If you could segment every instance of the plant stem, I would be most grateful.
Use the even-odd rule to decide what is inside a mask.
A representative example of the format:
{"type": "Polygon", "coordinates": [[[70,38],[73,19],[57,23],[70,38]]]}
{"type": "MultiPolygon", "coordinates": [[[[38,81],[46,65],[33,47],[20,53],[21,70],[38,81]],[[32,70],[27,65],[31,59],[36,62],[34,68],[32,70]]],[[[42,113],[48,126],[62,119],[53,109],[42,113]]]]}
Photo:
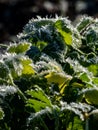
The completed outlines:
{"type": "Polygon", "coordinates": [[[90,120],[86,119],[85,130],[89,130],[89,121],[90,120]]]}

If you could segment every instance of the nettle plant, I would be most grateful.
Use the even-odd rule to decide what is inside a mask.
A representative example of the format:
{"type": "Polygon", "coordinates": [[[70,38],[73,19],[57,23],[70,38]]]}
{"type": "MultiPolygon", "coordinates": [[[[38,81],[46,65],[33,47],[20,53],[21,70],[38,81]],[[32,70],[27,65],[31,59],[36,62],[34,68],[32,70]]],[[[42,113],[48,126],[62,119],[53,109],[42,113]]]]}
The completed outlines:
{"type": "Polygon", "coordinates": [[[24,28],[23,32],[18,35],[18,40],[15,42],[10,44],[10,46],[6,46],[5,52],[1,55],[0,60],[0,130],[58,130],[89,130],[96,129],[95,125],[91,125],[90,120],[96,121],[93,117],[97,117],[98,101],[98,19],[94,19],[90,17],[83,16],[78,23],[74,27],[68,19],[60,17],[52,18],[42,18],[34,19],[30,20],[28,24],[24,28]]]}

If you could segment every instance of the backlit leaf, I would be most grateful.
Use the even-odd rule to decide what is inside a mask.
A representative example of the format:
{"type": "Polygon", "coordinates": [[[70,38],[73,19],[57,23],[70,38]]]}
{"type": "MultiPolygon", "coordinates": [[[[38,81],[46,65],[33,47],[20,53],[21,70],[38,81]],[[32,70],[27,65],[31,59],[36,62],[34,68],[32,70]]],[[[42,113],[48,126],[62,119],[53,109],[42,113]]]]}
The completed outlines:
{"type": "Polygon", "coordinates": [[[94,74],[94,76],[98,76],[98,64],[92,64],[94,65],[90,65],[88,68],[88,70],[94,74]]]}
{"type": "Polygon", "coordinates": [[[55,24],[56,27],[59,33],[60,33],[64,40],[67,45],[71,45],[72,43],[72,32],[71,31],[67,26],[62,20],[58,20],[55,24]]]}
{"type": "Polygon", "coordinates": [[[31,75],[35,73],[35,70],[33,68],[32,60],[31,60],[28,58],[21,58],[20,61],[22,65],[23,69],[22,70],[22,75],[31,75]]]}
{"type": "Polygon", "coordinates": [[[31,44],[27,42],[21,42],[17,44],[11,44],[9,48],[8,47],[8,52],[11,53],[15,53],[19,54],[20,53],[24,53],[30,48],[31,44]]]}
{"type": "Polygon", "coordinates": [[[27,100],[27,102],[26,106],[28,106],[35,109],[36,112],[40,111],[42,109],[47,107],[51,107],[51,105],[52,107],[51,102],[48,97],[44,92],[42,89],[38,88],[35,90],[29,90],[28,89],[27,94],[31,96],[31,98],[27,100]]]}
{"type": "Polygon", "coordinates": [[[92,88],[85,91],[85,99],[87,102],[87,103],[95,105],[98,105],[98,89],[96,88],[92,88]]]}
{"type": "Polygon", "coordinates": [[[7,66],[8,66],[13,77],[14,78],[18,78],[19,76],[26,75],[31,75],[35,73],[34,68],[33,70],[33,65],[32,60],[25,56],[20,54],[19,55],[13,54],[8,54],[8,55],[5,59],[4,61],[7,66]]]}

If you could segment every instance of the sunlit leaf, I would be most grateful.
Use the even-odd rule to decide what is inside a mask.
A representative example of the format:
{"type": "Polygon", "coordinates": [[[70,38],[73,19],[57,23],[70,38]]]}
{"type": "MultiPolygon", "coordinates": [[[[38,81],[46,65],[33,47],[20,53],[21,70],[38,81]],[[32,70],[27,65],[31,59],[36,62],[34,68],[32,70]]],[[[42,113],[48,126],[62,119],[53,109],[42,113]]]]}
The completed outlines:
{"type": "Polygon", "coordinates": [[[98,85],[98,77],[93,77],[92,80],[94,84],[98,85]]]}
{"type": "Polygon", "coordinates": [[[44,92],[42,89],[38,88],[35,90],[29,90],[28,89],[27,94],[31,96],[31,98],[27,100],[27,102],[26,106],[33,108],[35,108],[33,109],[37,112],[44,108],[53,106],[51,104],[51,102],[48,97],[44,92]]]}
{"type": "Polygon", "coordinates": [[[42,41],[38,41],[37,43],[37,47],[42,51],[47,44],[47,42],[42,41]]]}
{"type": "Polygon", "coordinates": [[[85,86],[81,83],[76,82],[72,83],[72,87],[74,87],[81,88],[85,86]]]}
{"type": "Polygon", "coordinates": [[[20,60],[20,64],[21,63],[23,68],[22,71],[22,75],[31,75],[35,73],[35,69],[34,71],[32,60],[31,60],[28,58],[21,58],[20,60]]]}
{"type": "Polygon", "coordinates": [[[87,89],[85,92],[85,99],[87,102],[88,103],[94,105],[98,105],[98,89],[96,88],[90,88],[92,89],[87,89]]]}
{"type": "Polygon", "coordinates": [[[71,45],[72,43],[72,33],[70,29],[68,28],[67,27],[66,23],[65,25],[63,21],[59,20],[55,23],[55,24],[59,33],[60,33],[64,40],[67,45],[71,45]]]}
{"type": "Polygon", "coordinates": [[[47,79],[48,83],[54,83],[59,85],[60,93],[63,93],[64,89],[68,84],[68,83],[71,79],[72,77],[64,74],[64,73],[55,72],[51,72],[44,77],[47,79]]]}
{"type": "MultiPolygon", "coordinates": [[[[72,130],[81,130],[85,129],[85,121],[92,112],[93,109],[96,110],[98,106],[98,19],[94,19],[90,17],[83,17],[76,26],[72,25],[70,21],[66,18],[58,17],[54,18],[44,18],[32,19],[24,28],[23,33],[19,34],[17,41],[17,44],[10,44],[8,48],[4,53],[0,55],[0,112],[0,130],[13,130],[15,125],[15,129],[38,130],[57,130],[61,129],[72,130]]],[[[1,46],[6,46],[2,44],[1,46]]]]}
{"type": "Polygon", "coordinates": [[[7,51],[10,53],[15,53],[19,54],[20,53],[24,53],[30,48],[31,44],[27,42],[21,42],[18,44],[11,44],[7,51]]]}
{"type": "Polygon", "coordinates": [[[18,78],[19,76],[26,75],[31,75],[35,73],[34,68],[33,70],[33,65],[32,60],[27,57],[23,55],[18,55],[14,54],[10,55],[10,54],[5,58],[4,62],[5,60],[5,64],[7,64],[7,66],[8,66],[13,77],[14,78],[18,78]]]}
{"type": "Polygon", "coordinates": [[[82,72],[79,78],[84,82],[90,82],[90,78],[88,74],[84,72],[83,74],[82,72]]]}
{"type": "Polygon", "coordinates": [[[92,64],[94,65],[90,65],[88,68],[88,70],[94,74],[94,76],[98,76],[98,64],[92,64]]]}
{"type": "Polygon", "coordinates": [[[66,79],[66,78],[62,73],[50,72],[50,73],[45,76],[45,77],[49,83],[56,83],[60,85],[64,83],[66,79]]]}

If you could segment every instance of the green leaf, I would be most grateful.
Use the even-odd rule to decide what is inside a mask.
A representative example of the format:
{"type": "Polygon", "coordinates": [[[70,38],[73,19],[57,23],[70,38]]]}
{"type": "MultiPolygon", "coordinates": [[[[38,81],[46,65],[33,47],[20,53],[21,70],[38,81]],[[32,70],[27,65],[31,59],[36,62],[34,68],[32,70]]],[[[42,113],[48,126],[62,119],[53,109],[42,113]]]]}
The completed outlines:
{"type": "Polygon", "coordinates": [[[0,120],[2,120],[4,116],[4,112],[0,106],[0,120]]]}
{"type": "Polygon", "coordinates": [[[77,24],[77,28],[79,32],[85,30],[93,21],[94,20],[90,17],[84,17],[79,20],[81,20],[80,23],[77,24]]]}
{"type": "Polygon", "coordinates": [[[7,65],[2,61],[0,61],[0,78],[4,79],[8,77],[9,71],[9,69],[7,65]]]}
{"type": "Polygon", "coordinates": [[[83,82],[90,82],[90,78],[88,74],[84,72],[82,73],[81,74],[79,77],[83,82]]]}
{"type": "Polygon", "coordinates": [[[71,28],[70,30],[67,26],[62,20],[58,20],[55,24],[56,27],[59,33],[60,33],[64,40],[67,45],[71,45],[72,43],[72,35],[71,28]]]}
{"type": "Polygon", "coordinates": [[[19,55],[15,54],[8,54],[6,58],[4,60],[5,64],[9,67],[11,74],[14,79],[19,77],[23,75],[31,75],[35,73],[35,69],[34,71],[33,66],[32,60],[31,60],[27,57],[23,55],[17,54],[19,55]]]}
{"type": "Polygon", "coordinates": [[[94,105],[98,105],[98,88],[89,88],[91,89],[87,89],[85,92],[84,96],[87,103],[94,105]]]}
{"type": "Polygon", "coordinates": [[[83,122],[84,118],[84,113],[86,113],[90,111],[91,110],[91,106],[84,103],[78,103],[72,102],[69,104],[68,104],[65,102],[61,102],[61,107],[62,105],[61,110],[62,111],[69,111],[75,113],[75,115],[78,115],[83,122]]]}
{"type": "Polygon", "coordinates": [[[32,31],[37,29],[38,31],[39,28],[44,27],[46,26],[54,23],[55,19],[51,19],[38,17],[38,19],[31,19],[28,24],[27,23],[24,29],[24,32],[28,34],[32,31]]]}
{"type": "Polygon", "coordinates": [[[98,85],[98,77],[93,77],[92,80],[94,84],[98,85]]]}
{"type": "Polygon", "coordinates": [[[44,77],[47,79],[48,83],[54,83],[59,85],[60,93],[63,93],[65,88],[68,84],[69,82],[72,78],[71,76],[67,75],[65,75],[65,74],[61,72],[62,73],[58,72],[51,72],[44,77]]]}
{"type": "Polygon", "coordinates": [[[11,44],[7,51],[10,53],[14,53],[19,54],[20,53],[24,53],[30,48],[31,44],[27,42],[21,42],[17,44],[11,44]]]}
{"type": "Polygon", "coordinates": [[[93,43],[90,45],[89,46],[93,45],[92,46],[94,45],[93,41],[94,43],[97,39],[96,40],[97,36],[95,35],[97,35],[95,30],[91,29],[90,28],[86,35],[86,39],[87,43],[93,43]]]}
{"type": "Polygon", "coordinates": [[[67,33],[61,30],[59,30],[59,33],[63,36],[64,40],[67,45],[71,45],[72,43],[72,35],[69,33],[67,33]]]}
{"type": "Polygon", "coordinates": [[[92,64],[94,65],[90,65],[88,68],[88,70],[94,74],[94,76],[98,76],[98,64],[92,64]]]}
{"type": "Polygon", "coordinates": [[[44,77],[47,79],[48,83],[56,83],[60,85],[62,85],[66,80],[66,78],[64,74],[56,72],[51,72],[44,77]]]}
{"type": "Polygon", "coordinates": [[[29,130],[31,125],[31,128],[33,128],[33,130],[37,128],[40,128],[40,126],[43,126],[41,127],[43,130],[49,130],[48,126],[50,125],[47,125],[45,120],[47,119],[50,120],[50,113],[52,115],[53,112],[52,112],[50,108],[46,108],[42,110],[39,111],[41,112],[31,113],[30,114],[30,115],[28,119],[27,120],[27,125],[29,130]],[[39,127],[37,127],[37,126],[38,126],[39,127]]]}
{"type": "Polygon", "coordinates": [[[8,81],[5,79],[0,78],[0,85],[7,84],[8,84],[8,81]]]}
{"type": "Polygon", "coordinates": [[[27,103],[28,102],[29,103],[25,106],[30,106],[30,104],[32,108],[33,106],[33,108],[36,112],[40,111],[40,110],[45,108],[48,107],[46,103],[41,101],[41,102],[37,100],[33,99],[28,99],[27,103]]]}
{"type": "Polygon", "coordinates": [[[9,54],[5,56],[4,61],[5,63],[8,67],[10,71],[13,78],[18,78],[16,77],[21,76],[23,67],[22,66],[22,65],[19,60],[20,60],[21,56],[22,55],[11,54],[9,54]]]}
{"type": "Polygon", "coordinates": [[[33,69],[33,65],[32,60],[31,60],[28,58],[25,57],[20,59],[20,63],[21,63],[23,68],[22,71],[22,75],[31,75],[35,74],[35,70],[33,69]]]}
{"type": "Polygon", "coordinates": [[[38,41],[37,43],[37,47],[38,47],[41,52],[47,44],[47,42],[42,41],[38,41]]]}
{"type": "Polygon", "coordinates": [[[78,118],[80,117],[75,116],[77,117],[74,117],[73,123],[71,122],[69,123],[68,130],[72,130],[70,129],[75,130],[84,130],[83,124],[84,125],[83,123],[85,123],[78,118]]]}
{"type": "Polygon", "coordinates": [[[28,89],[27,94],[31,96],[31,98],[27,100],[27,102],[26,106],[33,108],[35,108],[33,109],[37,112],[44,108],[48,107],[52,107],[52,105],[50,99],[48,97],[41,88],[37,88],[36,90],[29,90],[28,89]]]}

